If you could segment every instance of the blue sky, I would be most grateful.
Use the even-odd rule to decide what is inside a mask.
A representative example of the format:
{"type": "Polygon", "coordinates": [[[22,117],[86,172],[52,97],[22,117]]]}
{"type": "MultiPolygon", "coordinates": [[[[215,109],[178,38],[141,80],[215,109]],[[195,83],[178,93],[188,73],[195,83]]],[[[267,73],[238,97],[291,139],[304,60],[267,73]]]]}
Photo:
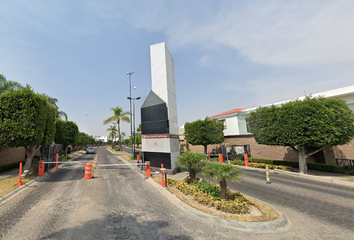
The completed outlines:
{"type": "MultiPolygon", "coordinates": [[[[151,89],[150,54],[150,45],[165,41],[174,59],[178,117],[179,125],[236,108],[247,108],[290,99],[307,94],[353,85],[354,81],[354,65],[353,1],[270,1],[208,1],[156,1],[92,1],[88,0],[76,1],[63,0],[51,1],[0,1],[0,73],[24,85],[30,84],[37,93],[45,93],[58,99],[59,109],[67,113],[69,120],[77,123],[80,130],[91,135],[107,135],[108,125],[103,125],[103,121],[112,115],[111,107],[119,106],[129,112],[129,79],[126,72],[136,71],[132,76],[132,87],[136,86],[135,96],[143,98],[136,102],[136,125],[140,124],[140,107],[151,89]]],[[[122,122],[122,130],[130,136],[130,125],[122,122]]]]}

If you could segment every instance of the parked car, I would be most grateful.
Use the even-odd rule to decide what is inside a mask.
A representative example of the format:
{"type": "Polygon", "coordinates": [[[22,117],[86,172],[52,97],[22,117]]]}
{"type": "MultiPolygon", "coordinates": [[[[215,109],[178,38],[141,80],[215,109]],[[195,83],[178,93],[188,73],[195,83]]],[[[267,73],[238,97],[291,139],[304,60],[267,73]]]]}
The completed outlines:
{"type": "Polygon", "coordinates": [[[86,150],[86,154],[94,154],[95,152],[94,148],[92,147],[88,147],[86,150]]]}

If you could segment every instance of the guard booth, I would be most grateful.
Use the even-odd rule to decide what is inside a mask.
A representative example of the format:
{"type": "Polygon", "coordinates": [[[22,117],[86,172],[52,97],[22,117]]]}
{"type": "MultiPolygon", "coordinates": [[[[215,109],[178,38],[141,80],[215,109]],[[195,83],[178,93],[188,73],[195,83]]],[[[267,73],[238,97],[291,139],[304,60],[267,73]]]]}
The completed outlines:
{"type": "Polygon", "coordinates": [[[246,144],[247,145],[238,144],[236,145],[232,145],[229,147],[223,147],[223,151],[224,161],[227,160],[233,161],[234,160],[237,158],[238,159],[244,160],[244,154],[248,154],[248,157],[251,157],[251,154],[250,145],[246,144]]]}

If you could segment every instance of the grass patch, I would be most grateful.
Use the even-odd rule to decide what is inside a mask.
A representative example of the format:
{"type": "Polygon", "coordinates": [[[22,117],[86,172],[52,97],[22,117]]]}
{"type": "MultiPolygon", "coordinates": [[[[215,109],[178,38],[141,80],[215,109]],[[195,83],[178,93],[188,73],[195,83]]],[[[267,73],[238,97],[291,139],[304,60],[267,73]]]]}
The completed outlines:
{"type": "Polygon", "coordinates": [[[343,181],[352,182],[354,182],[354,179],[352,178],[346,178],[344,179],[343,180],[343,181]]]}
{"type": "Polygon", "coordinates": [[[124,159],[126,161],[130,162],[131,160],[131,158],[129,154],[125,155],[120,155],[120,157],[124,159]]]}
{"type": "MultiPolygon", "coordinates": [[[[17,188],[18,188],[17,183],[19,178],[17,177],[19,176],[15,176],[15,177],[8,178],[0,181],[0,197],[1,197],[14,190],[17,188]]],[[[34,179],[34,176],[28,176],[30,177],[22,178],[23,185],[34,179]]]]}

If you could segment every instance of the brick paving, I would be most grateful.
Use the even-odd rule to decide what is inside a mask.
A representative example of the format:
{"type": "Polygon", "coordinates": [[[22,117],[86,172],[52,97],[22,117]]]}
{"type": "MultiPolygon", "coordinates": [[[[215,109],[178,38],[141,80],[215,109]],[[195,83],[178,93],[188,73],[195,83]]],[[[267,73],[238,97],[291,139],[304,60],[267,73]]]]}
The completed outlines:
{"type": "MultiPolygon", "coordinates": [[[[341,222],[339,217],[333,222],[321,220],[322,214],[317,218],[312,216],[313,212],[306,213],[307,208],[299,209],[298,205],[291,207],[294,201],[301,201],[301,197],[310,198],[314,193],[323,198],[316,189],[309,190],[296,198],[288,193],[292,189],[296,189],[289,181],[278,187],[275,182],[261,191],[264,185],[257,175],[249,175],[242,184],[235,187],[249,189],[248,194],[260,192],[261,199],[266,200],[263,196],[274,195],[270,202],[277,210],[286,212],[287,217],[292,223],[291,228],[286,232],[277,232],[276,228],[273,233],[248,233],[230,228],[225,222],[212,220],[207,217],[199,217],[182,210],[164,196],[140,174],[138,170],[132,170],[129,166],[119,167],[98,167],[95,172],[95,178],[90,180],[84,180],[84,164],[66,165],[31,185],[0,207],[0,239],[166,239],[346,239],[354,233],[348,229],[351,225],[346,225],[341,222]],[[275,201],[281,194],[288,195],[288,199],[275,201]],[[288,204],[280,204],[289,200],[288,204]],[[272,192],[280,190],[279,194],[272,192]],[[291,189],[287,190],[289,184],[291,189]]],[[[97,150],[98,156],[98,164],[123,163],[118,157],[102,147],[97,150]]],[[[335,214],[343,214],[352,209],[349,201],[345,210],[335,209],[335,214]]],[[[337,191],[342,200],[351,197],[350,193],[337,191]]],[[[94,155],[83,155],[80,160],[93,160],[94,155]]],[[[335,202],[339,200],[331,195],[326,201],[335,202]]],[[[307,183],[302,183],[301,187],[312,186],[307,183]]],[[[327,185],[320,189],[325,190],[327,185]]]]}

